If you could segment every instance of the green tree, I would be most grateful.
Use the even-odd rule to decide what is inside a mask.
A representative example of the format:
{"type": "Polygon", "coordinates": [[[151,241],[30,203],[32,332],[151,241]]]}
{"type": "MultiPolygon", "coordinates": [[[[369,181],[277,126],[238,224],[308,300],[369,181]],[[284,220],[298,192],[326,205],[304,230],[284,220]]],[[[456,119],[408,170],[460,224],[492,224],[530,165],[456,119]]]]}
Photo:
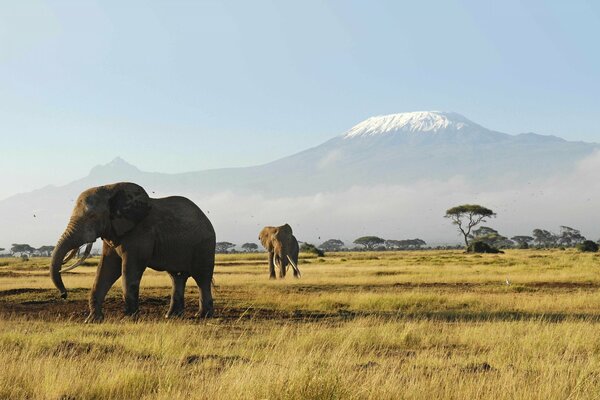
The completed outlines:
{"type": "Polygon", "coordinates": [[[580,243],[584,242],[586,239],[580,232],[579,230],[566,226],[560,226],[560,233],[558,239],[558,245],[570,247],[575,246],[580,243]]]}
{"type": "Polygon", "coordinates": [[[497,248],[503,248],[512,247],[513,243],[506,237],[502,235],[496,230],[492,228],[484,226],[481,226],[480,228],[473,230],[472,234],[470,235],[470,239],[477,241],[484,242],[490,246],[497,248]]]}
{"type": "Polygon", "coordinates": [[[372,250],[378,245],[385,243],[385,240],[376,236],[366,236],[358,238],[352,243],[363,246],[366,250],[372,250]]]}
{"type": "Polygon", "coordinates": [[[511,240],[516,243],[518,248],[522,249],[526,249],[529,248],[534,239],[533,237],[525,235],[519,235],[517,236],[512,236],[511,240]]]}
{"type": "Polygon", "coordinates": [[[12,244],[11,250],[10,250],[13,255],[17,254],[22,255],[24,254],[28,256],[36,249],[34,248],[28,244],[19,244],[13,243],[15,244],[12,244]]]}
{"type": "Polygon", "coordinates": [[[559,237],[549,231],[541,229],[534,229],[532,233],[534,240],[535,244],[540,247],[556,247],[557,242],[559,237]]]}
{"type": "Polygon", "coordinates": [[[38,253],[42,256],[50,256],[55,246],[45,245],[47,246],[41,246],[40,248],[36,249],[38,253]]]}
{"type": "Polygon", "coordinates": [[[596,243],[590,240],[586,240],[582,242],[577,244],[576,247],[579,251],[586,252],[597,252],[599,249],[599,245],[596,243]]]}
{"type": "Polygon", "coordinates": [[[387,249],[394,250],[409,250],[420,249],[422,245],[426,245],[426,242],[421,239],[415,238],[417,239],[393,240],[385,240],[385,245],[387,249]]]}
{"type": "Polygon", "coordinates": [[[258,245],[256,243],[252,243],[248,242],[250,243],[244,243],[241,247],[244,251],[249,252],[254,252],[258,249],[258,245]]]}
{"type": "Polygon", "coordinates": [[[464,237],[465,246],[468,248],[469,242],[469,236],[471,233],[472,229],[480,223],[486,221],[486,218],[494,217],[497,215],[490,209],[479,205],[465,204],[451,208],[446,211],[445,218],[450,218],[453,224],[457,225],[459,231],[464,237]]]}
{"type": "Polygon", "coordinates": [[[320,257],[322,257],[325,255],[324,251],[318,248],[314,245],[309,243],[302,242],[300,246],[299,251],[305,253],[311,253],[316,255],[320,257]]]}
{"type": "Polygon", "coordinates": [[[321,249],[325,251],[339,251],[344,248],[345,245],[344,242],[338,239],[330,239],[317,246],[321,249]]]}
{"type": "Polygon", "coordinates": [[[215,248],[216,253],[228,253],[234,246],[235,248],[235,244],[228,242],[217,242],[216,245],[216,250],[215,248]]]}

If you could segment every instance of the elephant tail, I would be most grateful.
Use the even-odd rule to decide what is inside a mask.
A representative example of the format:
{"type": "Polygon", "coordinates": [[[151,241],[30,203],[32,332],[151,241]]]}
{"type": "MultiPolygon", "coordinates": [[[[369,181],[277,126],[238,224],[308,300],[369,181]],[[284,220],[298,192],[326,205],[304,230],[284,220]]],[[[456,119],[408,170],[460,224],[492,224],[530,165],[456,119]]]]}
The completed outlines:
{"type": "Polygon", "coordinates": [[[292,267],[298,276],[299,278],[301,275],[301,273],[297,265],[291,258],[288,254],[287,257],[289,261],[289,262],[292,266],[292,267]]]}

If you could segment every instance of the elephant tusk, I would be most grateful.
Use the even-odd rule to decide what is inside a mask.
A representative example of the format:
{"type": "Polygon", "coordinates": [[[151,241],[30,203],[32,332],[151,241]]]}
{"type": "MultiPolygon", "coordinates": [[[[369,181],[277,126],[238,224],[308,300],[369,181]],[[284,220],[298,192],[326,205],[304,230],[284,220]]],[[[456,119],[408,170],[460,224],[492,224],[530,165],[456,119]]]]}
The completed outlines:
{"type": "Polygon", "coordinates": [[[93,244],[94,243],[89,243],[86,247],[84,253],[80,259],[72,265],[68,267],[64,268],[63,267],[60,271],[61,273],[69,271],[79,266],[89,257],[93,244]]]}
{"type": "Polygon", "coordinates": [[[299,278],[301,275],[301,273],[299,269],[295,263],[294,262],[288,254],[287,257],[294,270],[298,275],[299,278]]]}
{"type": "Polygon", "coordinates": [[[63,258],[62,265],[64,265],[65,264],[74,257],[79,249],[80,248],[75,248],[68,252],[64,259],[63,258]]]}

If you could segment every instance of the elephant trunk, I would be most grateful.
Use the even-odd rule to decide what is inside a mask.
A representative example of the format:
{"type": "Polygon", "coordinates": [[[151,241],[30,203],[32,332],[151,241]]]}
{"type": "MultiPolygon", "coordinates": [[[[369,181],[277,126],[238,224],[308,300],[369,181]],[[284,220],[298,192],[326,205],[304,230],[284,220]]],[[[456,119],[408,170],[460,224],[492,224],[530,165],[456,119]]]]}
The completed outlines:
{"type": "MultiPolygon", "coordinates": [[[[52,254],[50,273],[52,281],[61,294],[62,299],[67,297],[67,291],[64,285],[61,275],[61,268],[68,253],[74,251],[85,243],[78,236],[78,226],[76,222],[71,221],[59,240],[52,254]]],[[[72,257],[73,253],[69,256],[72,257]]]]}

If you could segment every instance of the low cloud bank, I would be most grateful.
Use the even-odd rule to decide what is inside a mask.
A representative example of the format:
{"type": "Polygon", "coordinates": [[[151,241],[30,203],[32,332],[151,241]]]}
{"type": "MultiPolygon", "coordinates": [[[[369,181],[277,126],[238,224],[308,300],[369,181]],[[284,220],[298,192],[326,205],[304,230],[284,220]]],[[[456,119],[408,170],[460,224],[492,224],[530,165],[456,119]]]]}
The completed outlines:
{"type": "Polygon", "coordinates": [[[456,230],[444,216],[446,208],[463,203],[478,203],[491,208],[498,214],[497,218],[489,220],[486,224],[497,229],[506,236],[530,234],[535,227],[558,231],[560,225],[571,226],[581,230],[588,238],[595,240],[600,237],[600,183],[597,177],[600,166],[600,152],[580,162],[574,172],[542,182],[529,182],[510,188],[481,192],[460,177],[445,181],[425,181],[410,185],[391,185],[368,187],[356,187],[339,193],[321,193],[309,196],[272,198],[260,195],[242,196],[232,193],[221,193],[210,196],[199,197],[189,194],[209,215],[218,233],[218,239],[230,241],[240,244],[247,241],[256,241],[259,229],[265,225],[291,224],[300,240],[318,243],[330,238],[339,238],[350,244],[355,238],[365,235],[376,235],[389,239],[422,238],[430,244],[461,243],[456,230]]]}
{"type": "MultiPolygon", "coordinates": [[[[176,194],[190,197],[205,211],[213,223],[220,241],[230,241],[239,245],[245,242],[258,242],[257,235],[262,226],[289,223],[293,227],[298,239],[318,244],[327,239],[338,238],[350,245],[355,238],[365,235],[375,235],[390,239],[422,238],[429,244],[448,244],[461,242],[454,226],[444,216],[445,210],[455,205],[466,203],[478,203],[493,209],[499,216],[486,222],[506,236],[530,234],[534,227],[558,231],[560,224],[580,229],[585,236],[593,240],[600,238],[600,182],[597,175],[600,170],[600,152],[581,161],[574,171],[543,182],[526,182],[514,187],[500,187],[496,190],[479,191],[460,176],[444,181],[426,180],[412,185],[385,185],[369,187],[354,187],[346,191],[294,197],[269,197],[262,195],[241,195],[230,191],[206,196],[193,193],[153,193],[153,197],[176,194]]],[[[51,204],[45,199],[40,199],[40,208],[35,210],[19,210],[17,201],[7,210],[3,210],[4,229],[0,230],[0,247],[9,247],[12,242],[29,243],[34,246],[53,244],[66,225],[73,203],[60,199],[51,204]]]]}

